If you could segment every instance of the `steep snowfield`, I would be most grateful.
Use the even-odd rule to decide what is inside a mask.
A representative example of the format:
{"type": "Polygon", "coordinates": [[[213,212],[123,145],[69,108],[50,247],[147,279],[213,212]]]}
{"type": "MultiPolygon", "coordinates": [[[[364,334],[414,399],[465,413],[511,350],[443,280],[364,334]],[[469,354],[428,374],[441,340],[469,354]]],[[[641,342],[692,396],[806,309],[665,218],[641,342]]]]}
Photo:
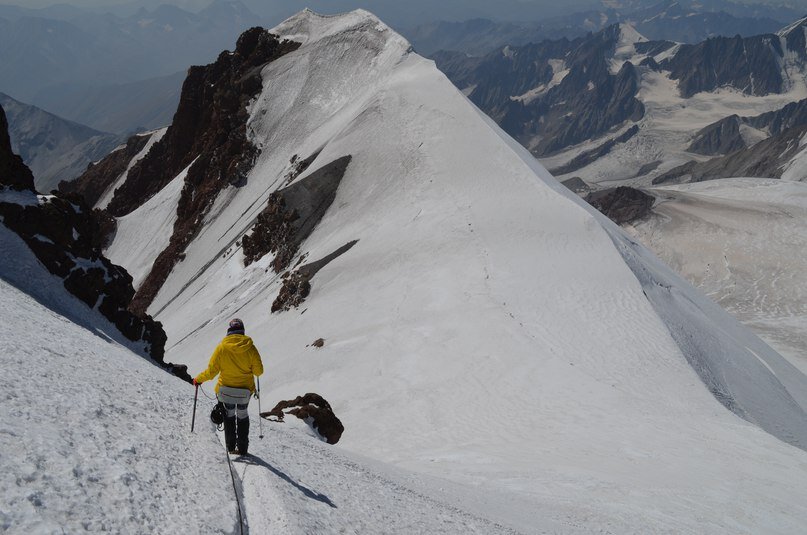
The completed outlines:
{"type": "Polygon", "coordinates": [[[655,216],[634,226],[630,232],[669,265],[747,325],[803,371],[807,372],[807,260],[804,253],[807,248],[807,184],[754,178],[738,178],[651,189],[663,201],[654,208],[655,216]]]}
{"type": "Polygon", "coordinates": [[[234,460],[238,496],[234,490],[225,452],[208,418],[212,403],[200,392],[195,434],[189,433],[193,389],[107,337],[110,333],[105,319],[68,294],[57,280],[45,271],[20,239],[0,224],[0,245],[5,254],[0,259],[0,360],[7,383],[0,423],[0,531],[9,534],[99,532],[126,533],[240,533],[237,495],[246,516],[245,526],[253,533],[509,533],[507,529],[473,513],[473,502],[463,503],[462,494],[446,495],[443,484],[385,467],[364,458],[344,454],[309,435],[304,424],[265,424],[265,440],[258,439],[257,407],[253,407],[253,456],[234,460]]]}
{"type": "Polygon", "coordinates": [[[177,217],[176,210],[189,166],[156,195],[131,213],[118,219],[115,239],[105,252],[106,256],[114,263],[125,266],[132,277],[134,288],[138,288],[151,269],[154,259],[169,243],[173,227],[177,217]]]}
{"type": "MultiPolygon", "coordinates": [[[[427,61],[410,52],[406,42],[365,11],[327,18],[305,11],[274,30],[304,45],[263,69],[264,90],[251,107],[250,134],[263,153],[244,187],[226,189],[150,308],[169,332],[168,357],[200,372],[231,316],[241,316],[265,357],[264,404],[314,391],[326,396],[347,428],[338,447],[444,480],[454,496],[469,496],[481,516],[521,531],[627,531],[798,532],[807,522],[807,453],[785,442],[807,446],[807,378],[555,181],[530,155],[488,120],[427,61]],[[358,244],[315,275],[311,294],[300,309],[271,315],[269,308],[281,284],[267,257],[245,269],[237,240],[247,231],[271,192],[280,187],[293,154],[305,157],[322,149],[308,173],[347,153],[354,156],[332,206],[300,251],[315,261],[354,239],[358,244]],[[323,349],[305,347],[320,336],[327,340],[323,349]]],[[[148,215],[167,221],[168,204],[148,215]]]]}
{"type": "Polygon", "coordinates": [[[126,169],[107,189],[101,196],[97,202],[96,207],[101,209],[105,209],[114,197],[115,189],[124,183],[128,175],[128,173],[135,164],[147,155],[152,146],[162,138],[167,130],[167,128],[163,128],[158,130],[150,132],[146,132],[138,135],[150,135],[151,137],[143,148],[130,162],[126,169]]]}
{"type": "Polygon", "coordinates": [[[226,485],[207,485],[208,479],[226,484],[229,477],[220,447],[211,434],[189,435],[192,388],[110,339],[115,329],[103,317],[63,290],[60,280],[50,275],[16,235],[0,225],[0,361],[5,379],[4,398],[0,426],[0,531],[11,533],[74,533],[80,531],[142,533],[232,532],[236,510],[234,494],[226,485]]]}

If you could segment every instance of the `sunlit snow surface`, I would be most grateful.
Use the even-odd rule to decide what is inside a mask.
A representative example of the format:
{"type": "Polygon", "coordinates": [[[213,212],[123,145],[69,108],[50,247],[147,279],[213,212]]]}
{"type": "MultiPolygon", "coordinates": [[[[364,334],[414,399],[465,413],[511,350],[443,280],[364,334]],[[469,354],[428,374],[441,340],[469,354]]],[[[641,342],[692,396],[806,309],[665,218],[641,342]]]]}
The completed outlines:
{"type": "MultiPolygon", "coordinates": [[[[175,534],[240,533],[237,501],[224,449],[207,417],[213,403],[200,393],[194,434],[190,434],[193,388],[109,339],[111,325],[65,291],[59,280],[46,272],[21,240],[0,224],[0,245],[5,254],[0,257],[0,364],[6,379],[0,423],[0,531],[11,534],[92,533],[170,533],[175,534]]],[[[447,493],[446,484],[396,470],[330,447],[296,424],[264,424],[265,440],[258,439],[257,412],[253,402],[253,456],[235,462],[240,499],[247,514],[244,533],[511,533],[508,529],[476,514],[473,500],[459,490],[447,493]]]]}
{"type": "Polygon", "coordinates": [[[807,523],[807,454],[763,431],[761,427],[793,443],[807,445],[807,382],[780,357],[571,194],[457,91],[431,62],[409,52],[409,44],[365,11],[332,18],[304,12],[274,30],[303,42],[303,47],[265,67],[263,92],[250,107],[249,135],[263,152],[245,187],[227,189],[217,200],[202,229],[150,308],[169,332],[168,359],[188,363],[193,374],[203,369],[230,316],[242,317],[265,358],[264,404],[316,391],[329,400],[347,428],[338,447],[445,481],[453,496],[464,496],[480,516],[520,531],[690,532],[796,532],[807,523]],[[269,268],[270,256],[244,269],[236,241],[248,230],[270,194],[282,184],[291,156],[305,157],[322,149],[308,172],[349,153],[354,156],[331,208],[300,251],[315,261],[354,239],[358,244],[315,275],[312,292],[301,309],[272,315],[269,310],[281,281],[269,268]],[[327,340],[323,349],[305,347],[320,336],[327,340]],[[730,412],[715,398],[717,394],[740,415],[730,412]]]}

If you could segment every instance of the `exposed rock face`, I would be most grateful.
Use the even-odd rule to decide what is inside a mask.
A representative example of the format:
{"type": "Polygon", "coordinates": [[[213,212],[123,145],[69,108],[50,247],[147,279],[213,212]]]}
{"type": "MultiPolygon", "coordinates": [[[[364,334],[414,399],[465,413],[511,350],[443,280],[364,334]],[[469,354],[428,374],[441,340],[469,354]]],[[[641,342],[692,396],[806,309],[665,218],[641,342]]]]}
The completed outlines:
{"type": "MultiPolygon", "coordinates": [[[[750,177],[781,178],[791,160],[805,148],[799,144],[807,132],[807,126],[803,126],[791,128],[777,135],[759,142],[751,147],[739,150],[722,157],[715,158],[701,163],[692,161],[677,167],[653,179],[653,184],[665,184],[702,181],[730,177],[750,177]]],[[[807,176],[806,170],[802,176],[807,176]]]]}
{"type": "MultiPolygon", "coordinates": [[[[244,263],[248,265],[269,253],[276,253],[272,268],[278,273],[289,266],[299,246],[321,219],[335,198],[338,187],[352,158],[348,155],[333,161],[317,170],[310,175],[272,194],[269,199],[266,207],[259,215],[250,235],[244,236],[242,243],[245,258],[244,263]]],[[[302,164],[307,168],[306,162],[302,159],[302,164]]]]}
{"type": "Polygon", "coordinates": [[[11,153],[5,126],[5,117],[0,107],[0,187],[8,187],[27,193],[30,197],[29,202],[0,202],[0,216],[5,226],[19,235],[49,272],[62,279],[66,289],[91,308],[96,309],[114,325],[129,341],[143,341],[146,353],[164,367],[186,380],[191,380],[185,366],[177,366],[164,362],[164,348],[167,337],[161,325],[149,316],[133,314],[127,309],[135,293],[132,284],[132,278],[124,269],[111,263],[101,252],[105,234],[102,223],[78,196],[37,196],[33,186],[33,178],[18,156],[11,153]]]}
{"type": "MultiPolygon", "coordinates": [[[[278,295],[274,301],[271,308],[271,312],[286,311],[300,306],[310,292],[311,288],[310,282],[317,272],[332,261],[348,251],[359,241],[354,240],[344,245],[328,255],[316,261],[301,266],[293,272],[285,274],[283,283],[278,295]]],[[[298,264],[304,259],[301,258],[298,264]]]]}
{"type": "Polygon", "coordinates": [[[311,289],[310,278],[307,274],[298,271],[294,271],[285,277],[282,286],[278,295],[272,304],[271,309],[272,313],[279,311],[287,311],[300,305],[309,294],[311,289]]]}
{"type": "Polygon", "coordinates": [[[702,129],[696,133],[693,141],[687,149],[688,151],[705,155],[709,155],[726,154],[745,147],[745,143],[740,133],[740,119],[736,114],[725,118],[702,129]]]}
{"type": "Polygon", "coordinates": [[[807,124],[807,98],[799,101],[788,104],[781,109],[769,112],[753,117],[742,118],[742,121],[752,127],[760,129],[766,129],[772,135],[776,135],[791,128],[801,126],[807,124]]]}
{"type": "Polygon", "coordinates": [[[655,198],[635,188],[621,186],[616,188],[594,192],[585,199],[593,206],[617,224],[623,224],[632,222],[645,217],[649,214],[655,198]]]}
{"type": "Polygon", "coordinates": [[[639,125],[634,125],[622,134],[614,138],[591,150],[583,152],[564,165],[549,171],[555,175],[561,175],[570,173],[580,169],[590,164],[609,153],[615,145],[625,143],[639,132],[639,125]]]}
{"type": "Polygon", "coordinates": [[[94,206],[104,192],[108,189],[115,179],[124,173],[129,164],[146,145],[153,134],[136,135],[129,138],[125,146],[111,153],[101,161],[96,164],[90,164],[85,172],[76,180],[59,182],[58,190],[65,193],[74,193],[80,195],[88,206],[94,206]]]}
{"type": "Polygon", "coordinates": [[[131,212],[155,194],[187,167],[188,171],[178,205],[176,222],[168,247],[159,254],[151,271],[140,286],[131,306],[133,311],[144,312],[152,301],[170,272],[179,260],[185,248],[199,231],[204,217],[220,192],[226,187],[240,185],[254,164],[258,151],[247,139],[246,122],[248,118],[247,105],[262,88],[260,73],[263,66],[299,47],[299,43],[279,40],[262,28],[253,28],[240,35],[233,53],[224,51],[212,65],[191,67],[184,83],[179,105],[172,124],[160,141],[154,144],[148,154],[128,171],[127,179],[117,190],[107,209],[112,215],[121,216],[131,212]]]}
{"type": "Polygon", "coordinates": [[[663,69],[671,71],[671,78],[679,81],[679,89],[682,97],[688,98],[699,92],[712,91],[720,87],[729,86],[736,88],[747,94],[760,96],[782,92],[784,82],[781,71],[780,62],[784,54],[777,36],[769,34],[744,38],[737,36],[732,38],[724,37],[715,37],[695,45],[683,45],[674,56],[660,63],[663,69]]]}
{"type": "Polygon", "coordinates": [[[339,440],[344,431],[344,426],[333,412],[331,407],[326,400],[316,393],[308,393],[303,396],[299,396],[291,401],[280,401],[271,411],[261,413],[260,416],[266,418],[273,417],[282,422],[284,418],[284,409],[287,414],[292,414],[305,421],[324,439],[330,444],[336,444],[339,440]]]}
{"type": "Polygon", "coordinates": [[[8,124],[4,109],[0,105],[0,186],[6,186],[16,190],[34,190],[34,177],[30,170],[23,162],[21,157],[13,153],[10,139],[8,131],[8,124]]]}

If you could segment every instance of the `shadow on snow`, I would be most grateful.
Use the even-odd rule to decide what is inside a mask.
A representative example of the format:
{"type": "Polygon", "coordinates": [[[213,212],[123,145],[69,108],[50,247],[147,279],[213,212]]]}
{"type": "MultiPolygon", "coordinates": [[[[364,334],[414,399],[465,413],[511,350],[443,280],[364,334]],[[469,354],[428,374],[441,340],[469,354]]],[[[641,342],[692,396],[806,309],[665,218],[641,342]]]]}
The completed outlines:
{"type": "Polygon", "coordinates": [[[251,454],[247,456],[234,459],[233,462],[264,467],[288,483],[296,488],[307,497],[325,504],[333,508],[338,508],[326,495],[318,493],[301,484],[294,480],[288,475],[261,458],[251,454]]]}

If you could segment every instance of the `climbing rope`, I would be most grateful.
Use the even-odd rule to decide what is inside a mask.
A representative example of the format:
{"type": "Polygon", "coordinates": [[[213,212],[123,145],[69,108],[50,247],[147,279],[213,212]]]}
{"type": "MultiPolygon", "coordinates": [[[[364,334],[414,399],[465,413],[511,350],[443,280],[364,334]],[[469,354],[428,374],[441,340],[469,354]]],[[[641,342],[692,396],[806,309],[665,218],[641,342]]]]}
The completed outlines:
{"type": "MultiPolygon", "coordinates": [[[[244,507],[241,499],[241,495],[238,488],[238,484],[239,480],[236,474],[236,472],[225,446],[225,456],[227,460],[228,466],[230,472],[233,489],[236,500],[238,513],[238,522],[240,535],[247,535],[248,531],[245,521],[244,507]]],[[[210,400],[219,402],[216,396],[212,397],[207,394],[200,384],[199,387],[205,397],[210,400]]],[[[217,426],[217,428],[220,432],[223,429],[217,426]]]]}

